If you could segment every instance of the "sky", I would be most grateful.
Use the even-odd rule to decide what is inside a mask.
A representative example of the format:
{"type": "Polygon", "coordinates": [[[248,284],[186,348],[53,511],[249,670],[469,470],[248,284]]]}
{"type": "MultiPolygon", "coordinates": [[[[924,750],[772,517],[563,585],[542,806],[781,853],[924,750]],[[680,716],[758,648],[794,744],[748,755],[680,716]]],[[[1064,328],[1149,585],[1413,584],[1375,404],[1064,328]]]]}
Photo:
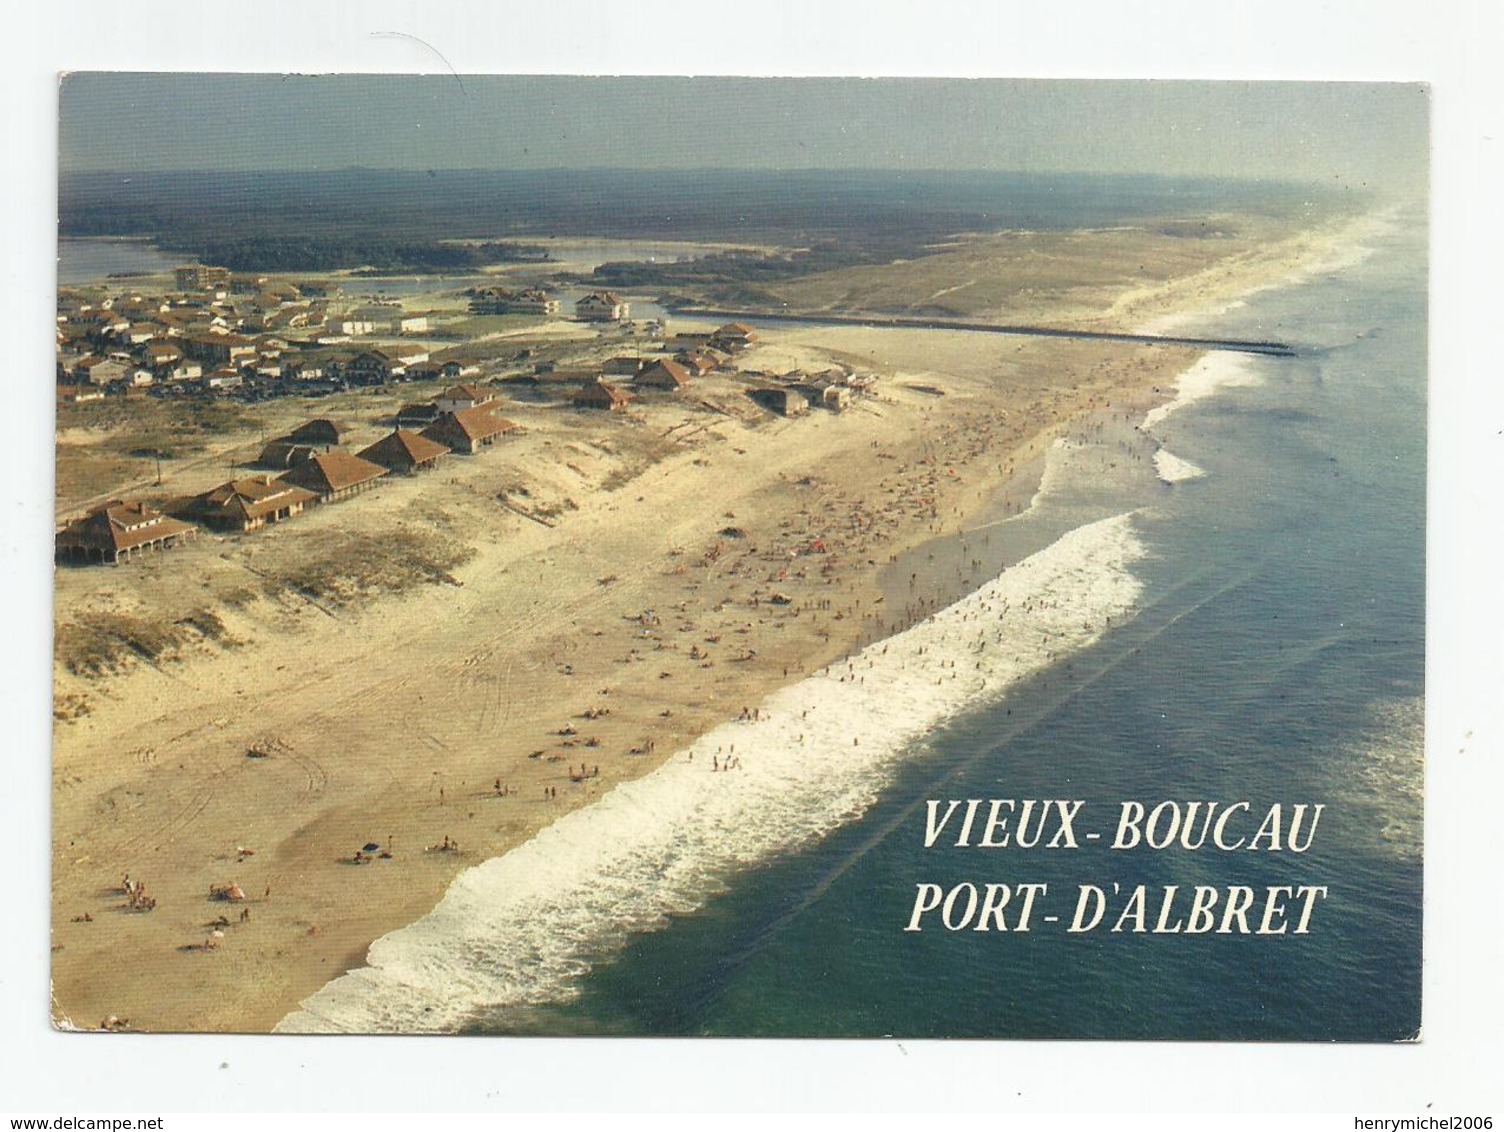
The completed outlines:
{"type": "Polygon", "coordinates": [[[63,171],[167,169],[272,170],[363,167],[404,169],[577,168],[957,169],[1035,172],[1148,173],[1307,180],[1352,186],[1422,181],[1426,164],[1430,93],[1421,84],[1365,83],[950,79],[802,79],[445,75],[277,75],[79,72],[64,77],[60,92],[60,167],[63,171]]]}

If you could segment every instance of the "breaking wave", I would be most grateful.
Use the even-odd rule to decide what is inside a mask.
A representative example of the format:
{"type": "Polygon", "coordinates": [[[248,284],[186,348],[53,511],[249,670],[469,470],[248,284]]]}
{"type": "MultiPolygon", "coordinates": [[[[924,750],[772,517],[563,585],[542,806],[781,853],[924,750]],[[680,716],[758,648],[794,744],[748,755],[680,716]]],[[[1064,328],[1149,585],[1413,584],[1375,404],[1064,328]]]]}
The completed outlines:
{"type": "Polygon", "coordinates": [[[641,779],[618,785],[596,803],[566,815],[522,845],[460,874],[431,913],[373,943],[366,965],[333,980],[277,1024],[277,1032],[455,1032],[483,1011],[565,1001],[577,995],[579,979],[635,932],[656,930],[725,889],[739,870],[806,847],[869,809],[904,759],[922,757],[923,737],[950,718],[1000,699],[1017,683],[1100,639],[1112,619],[1132,613],[1143,589],[1129,568],[1146,553],[1129,512],[1075,529],[933,617],[772,695],[761,706],[756,720],[723,723],[641,779]]]}
{"type": "Polygon", "coordinates": [[[1150,410],[1146,415],[1140,427],[1147,432],[1155,428],[1177,411],[1214,395],[1224,389],[1262,384],[1264,379],[1258,358],[1225,352],[1213,352],[1204,356],[1177,377],[1177,394],[1173,399],[1150,410]]]}
{"type": "Polygon", "coordinates": [[[1167,449],[1159,448],[1154,455],[1154,465],[1159,479],[1169,485],[1203,477],[1207,474],[1204,469],[1171,453],[1167,449]]]}

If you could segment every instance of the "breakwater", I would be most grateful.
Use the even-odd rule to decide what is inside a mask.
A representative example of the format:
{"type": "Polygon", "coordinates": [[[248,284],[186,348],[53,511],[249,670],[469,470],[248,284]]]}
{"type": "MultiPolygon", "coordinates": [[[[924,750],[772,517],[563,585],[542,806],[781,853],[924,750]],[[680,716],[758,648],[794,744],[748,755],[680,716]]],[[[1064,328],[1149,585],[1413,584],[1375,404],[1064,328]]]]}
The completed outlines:
{"type": "Polygon", "coordinates": [[[1298,350],[1292,345],[1276,341],[1192,337],[993,323],[951,319],[902,316],[873,313],[804,313],[691,306],[671,309],[671,313],[684,317],[724,318],[756,321],[763,324],[788,324],[967,331],[1003,335],[1109,341],[1135,344],[1190,347],[1200,349],[1285,357],[1295,356],[1298,350]]]}

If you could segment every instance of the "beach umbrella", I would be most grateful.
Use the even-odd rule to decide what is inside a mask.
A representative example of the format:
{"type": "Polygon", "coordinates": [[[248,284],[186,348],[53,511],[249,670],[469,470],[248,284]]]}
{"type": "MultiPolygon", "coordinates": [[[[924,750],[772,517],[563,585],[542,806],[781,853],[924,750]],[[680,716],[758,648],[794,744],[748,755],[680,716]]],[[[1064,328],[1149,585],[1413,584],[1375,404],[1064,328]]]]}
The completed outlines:
{"type": "Polygon", "coordinates": [[[363,852],[375,852],[380,848],[379,844],[374,842],[368,842],[363,847],[363,852]]]}

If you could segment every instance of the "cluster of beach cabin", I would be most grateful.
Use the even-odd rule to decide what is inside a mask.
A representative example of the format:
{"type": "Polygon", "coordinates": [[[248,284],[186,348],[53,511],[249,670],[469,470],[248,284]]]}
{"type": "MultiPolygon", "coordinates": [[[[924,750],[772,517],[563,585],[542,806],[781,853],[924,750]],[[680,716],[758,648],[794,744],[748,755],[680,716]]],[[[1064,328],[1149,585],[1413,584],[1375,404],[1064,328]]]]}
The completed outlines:
{"type": "MultiPolygon", "coordinates": [[[[449,454],[475,455],[518,427],[502,414],[498,386],[516,383],[567,390],[562,400],[578,410],[621,413],[644,394],[677,394],[709,373],[735,374],[749,398],[771,413],[794,418],[817,406],[840,413],[873,381],[836,368],[820,373],[767,374],[734,366],[736,356],[757,343],[757,331],[743,322],[731,322],[706,333],[680,334],[655,345],[651,356],[618,355],[584,368],[562,368],[550,361],[535,361],[530,370],[484,380],[478,359],[460,356],[433,361],[421,342],[383,344],[343,357],[312,361],[268,328],[297,327],[321,340],[381,328],[394,335],[423,333],[427,322],[402,315],[400,308],[359,308],[333,313],[318,295],[318,284],[295,286],[194,264],[176,271],[179,293],[152,300],[136,295],[112,299],[67,291],[59,297],[59,381],[71,383],[72,400],[164,383],[194,382],[204,391],[224,392],[260,375],[310,387],[378,386],[395,381],[457,381],[430,400],[402,405],[390,433],[357,453],[344,448],[345,432],[331,420],[318,418],[264,444],[256,463],[258,471],[156,510],[144,503],[112,499],[64,526],[55,537],[58,562],[118,563],[187,541],[199,526],[222,532],[251,531],[292,518],[312,505],[336,502],[366,491],[390,473],[410,475],[433,467],[449,454]]],[[[489,288],[471,293],[471,311],[556,315],[560,302],[542,291],[489,288]]],[[[576,319],[607,324],[627,319],[631,306],[616,292],[596,290],[574,303],[576,319]]]]}
{"type": "Polygon", "coordinates": [[[176,271],[177,291],[157,296],[138,292],[115,296],[95,288],[62,288],[57,303],[57,378],[60,397],[67,402],[87,402],[118,394],[246,396],[312,391],[315,381],[331,388],[381,382],[407,374],[429,360],[427,348],[412,338],[430,332],[428,315],[410,313],[394,302],[337,307],[320,284],[273,281],[266,277],[233,275],[221,268],[193,266],[176,271]],[[360,338],[399,338],[396,346],[340,352],[335,348],[360,338]]]}
{"type": "Polygon", "coordinates": [[[119,564],[145,552],[169,548],[190,539],[198,525],[220,532],[248,532],[295,517],[312,505],[336,503],[366,491],[389,474],[412,475],[435,467],[453,451],[472,455],[518,427],[495,411],[500,406],[493,390],[459,386],[446,391],[442,398],[451,406],[419,432],[400,426],[357,453],[341,447],[346,431],[328,418],[314,419],[264,445],[256,464],[276,471],[238,477],[168,505],[166,515],[143,503],[113,500],[93,508],[82,517],[66,524],[55,536],[55,559],[63,563],[119,564]]]}
{"type": "Polygon", "coordinates": [[[191,524],[163,515],[143,503],[127,503],[121,500],[111,500],[92,509],[82,518],[71,523],[56,536],[55,552],[57,560],[78,563],[119,564],[145,553],[175,546],[190,539],[196,530],[191,524]]]}
{"type": "MultiPolygon", "coordinates": [[[[295,517],[312,505],[334,503],[365,492],[389,474],[413,475],[431,469],[452,453],[473,456],[519,428],[499,411],[504,405],[495,384],[457,383],[428,400],[400,407],[391,432],[356,453],[344,448],[348,432],[331,419],[317,418],[265,443],[255,462],[260,472],[237,478],[166,506],[166,515],[139,501],[109,500],[64,526],[55,537],[55,556],[58,562],[116,564],[188,541],[200,526],[219,532],[248,532],[295,517]]],[[[734,322],[707,335],[683,335],[666,345],[677,352],[654,358],[618,355],[589,370],[562,370],[542,362],[535,372],[512,380],[577,386],[566,401],[576,409],[621,412],[646,391],[679,392],[700,376],[727,367],[732,356],[756,342],[756,331],[734,322]]],[[[815,405],[838,413],[847,408],[853,396],[871,389],[874,379],[834,368],[817,373],[766,374],[742,369],[737,375],[753,382],[746,395],[767,410],[785,417],[802,416],[815,405]]]]}
{"type": "MultiPolygon", "coordinates": [[[[174,271],[175,290],[162,295],[134,292],[116,295],[97,287],[61,287],[57,304],[57,381],[61,400],[81,404],[114,395],[259,397],[330,392],[357,386],[427,379],[437,367],[419,338],[432,332],[429,315],[410,312],[395,302],[344,303],[329,294],[327,284],[279,280],[263,275],[233,273],[222,267],[189,264],[174,271]],[[357,349],[362,339],[397,338],[396,344],[357,349]]],[[[470,309],[477,313],[518,313],[546,317],[559,316],[561,300],[537,288],[513,291],[497,287],[474,292],[470,309]]],[[[574,302],[574,318],[590,323],[621,323],[630,317],[630,303],[612,291],[594,291],[574,302]]]]}
{"type": "MultiPolygon", "coordinates": [[[[395,382],[462,379],[480,374],[475,358],[432,358],[424,337],[434,333],[428,315],[409,312],[396,302],[342,303],[326,283],[291,281],[197,264],[176,268],[173,292],[112,294],[100,287],[61,287],[57,304],[57,380],[60,400],[81,404],[116,395],[164,397],[201,396],[254,400],[287,395],[316,395],[395,382]]],[[[734,322],[644,373],[623,374],[642,387],[679,388],[690,378],[716,369],[755,337],[750,328],[734,322]]],[[[497,286],[470,291],[471,313],[558,317],[562,300],[537,287],[515,290],[497,286]]],[[[606,326],[628,322],[632,305],[618,292],[596,289],[573,302],[574,320],[606,326]]],[[[621,399],[592,391],[584,400],[606,409],[621,407],[621,399]]]]}

